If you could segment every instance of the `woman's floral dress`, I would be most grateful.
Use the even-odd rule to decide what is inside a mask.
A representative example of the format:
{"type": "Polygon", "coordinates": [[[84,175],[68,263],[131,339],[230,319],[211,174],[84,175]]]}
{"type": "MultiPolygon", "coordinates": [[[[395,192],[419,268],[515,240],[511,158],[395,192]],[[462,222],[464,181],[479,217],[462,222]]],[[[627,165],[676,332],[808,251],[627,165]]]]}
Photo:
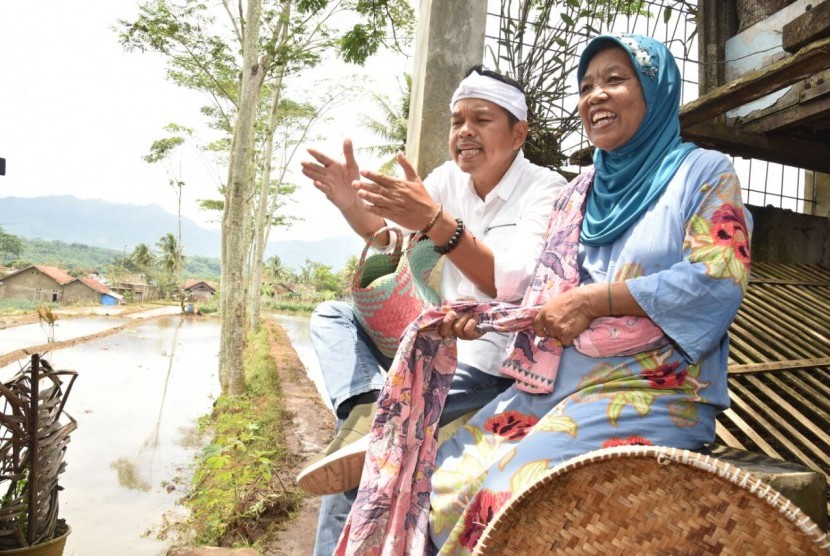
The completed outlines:
{"type": "Polygon", "coordinates": [[[579,246],[580,283],[624,281],[638,303],[671,341],[665,346],[628,356],[594,358],[567,346],[563,351],[552,394],[533,394],[511,387],[479,412],[438,450],[432,482],[430,536],[441,554],[470,554],[484,529],[499,508],[551,468],[571,458],[599,448],[629,444],[670,446],[696,450],[715,439],[715,416],[729,405],[726,377],[728,346],[727,331],[743,298],[750,269],[749,244],[751,217],[742,204],[740,184],[730,163],[721,153],[698,149],[689,154],[665,191],[639,221],[614,243],[599,247],[579,246]]]}

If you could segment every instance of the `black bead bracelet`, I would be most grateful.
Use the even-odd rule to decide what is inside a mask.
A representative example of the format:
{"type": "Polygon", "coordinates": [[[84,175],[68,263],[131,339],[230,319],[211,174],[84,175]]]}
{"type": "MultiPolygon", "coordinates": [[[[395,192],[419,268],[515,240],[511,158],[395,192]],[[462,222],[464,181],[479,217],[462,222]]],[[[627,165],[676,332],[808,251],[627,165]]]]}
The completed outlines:
{"type": "Polygon", "coordinates": [[[456,230],[445,246],[435,246],[434,251],[441,255],[447,255],[457,247],[464,234],[465,226],[463,222],[460,218],[456,218],[455,220],[457,224],[456,230]]]}

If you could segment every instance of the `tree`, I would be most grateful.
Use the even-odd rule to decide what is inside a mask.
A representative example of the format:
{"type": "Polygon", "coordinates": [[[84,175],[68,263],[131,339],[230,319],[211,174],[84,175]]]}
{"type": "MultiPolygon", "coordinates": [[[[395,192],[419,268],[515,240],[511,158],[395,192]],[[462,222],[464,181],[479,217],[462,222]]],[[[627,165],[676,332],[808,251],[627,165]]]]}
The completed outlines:
{"type": "Polygon", "coordinates": [[[172,233],[166,233],[156,244],[160,250],[160,254],[156,258],[156,263],[165,277],[166,289],[176,291],[181,302],[183,305],[183,294],[181,278],[181,266],[183,258],[181,251],[181,247],[172,233]]]}
{"type": "Polygon", "coordinates": [[[383,120],[365,117],[364,123],[373,133],[381,138],[385,142],[363,148],[387,158],[379,169],[381,173],[389,174],[395,172],[398,167],[396,157],[397,153],[405,151],[407,138],[412,82],[411,74],[403,74],[404,84],[399,84],[401,97],[399,106],[395,106],[388,96],[372,92],[372,97],[376,105],[383,111],[383,120]]]}
{"type": "Polygon", "coordinates": [[[315,262],[313,270],[313,279],[312,283],[317,292],[323,293],[327,299],[336,297],[340,291],[340,283],[339,276],[333,272],[330,266],[315,262]]]}
{"type": "Polygon", "coordinates": [[[529,131],[524,147],[525,156],[534,163],[560,171],[567,162],[561,147],[562,138],[580,129],[581,124],[576,105],[571,98],[575,70],[578,63],[577,50],[589,37],[602,32],[617,15],[649,14],[646,3],[641,0],[593,0],[586,2],[571,0],[501,0],[501,24],[497,44],[498,52],[490,51],[493,66],[517,80],[525,89],[529,112],[529,131]]]}
{"type": "Polygon", "coordinates": [[[343,295],[347,294],[350,290],[351,283],[359,267],[359,259],[356,255],[352,255],[347,260],[340,274],[340,294],[343,295]]]}
{"type": "MultiPolygon", "coordinates": [[[[212,126],[229,136],[218,144],[228,144],[228,177],[223,189],[222,243],[220,380],[224,394],[235,395],[243,393],[242,358],[246,326],[246,259],[254,268],[262,264],[262,258],[246,258],[254,237],[252,227],[257,186],[271,188],[270,176],[263,180],[260,171],[268,166],[257,164],[273,155],[268,146],[265,152],[256,150],[257,125],[280,104],[285,78],[317,63],[324,52],[335,50],[347,61],[360,63],[387,43],[391,26],[392,43],[397,40],[396,26],[402,23],[412,29],[412,9],[407,0],[358,0],[354,3],[320,0],[282,0],[279,4],[263,7],[261,0],[233,3],[223,0],[220,6],[229,19],[230,36],[222,34],[223,26],[216,24],[216,13],[199,0],[158,0],[139,4],[139,15],[134,22],[119,21],[121,43],[127,48],[160,52],[167,58],[169,75],[177,84],[207,93],[213,103],[202,110],[210,119],[212,126]],[[331,27],[332,22],[340,22],[347,8],[361,17],[360,22],[344,32],[331,27]],[[271,87],[270,94],[262,94],[266,83],[271,87]]],[[[264,125],[272,134],[275,127],[264,125]]]]}
{"type": "MultiPolygon", "coordinates": [[[[171,136],[153,142],[150,149],[150,153],[143,157],[145,162],[152,163],[165,162],[169,183],[176,195],[177,203],[177,221],[178,225],[177,238],[178,247],[182,245],[182,216],[181,212],[182,202],[182,189],[185,183],[182,179],[180,164],[175,164],[172,159],[174,151],[186,142],[185,136],[192,136],[192,129],[171,123],[164,128],[171,136]]],[[[184,295],[181,287],[182,281],[181,247],[177,251],[179,259],[176,261],[175,270],[179,294],[180,308],[184,312],[184,295]]]]}
{"type": "Polygon", "coordinates": [[[23,251],[23,243],[22,239],[15,235],[6,232],[1,225],[0,228],[0,251],[3,255],[3,265],[7,264],[8,261],[18,259],[23,251]]]}
{"type": "Polygon", "coordinates": [[[244,272],[247,248],[245,238],[249,223],[247,210],[252,194],[254,124],[259,96],[267,65],[259,60],[260,0],[248,0],[247,20],[243,45],[243,67],[238,115],[234,129],[225,199],[225,208],[222,221],[222,271],[221,275],[222,293],[220,299],[222,318],[220,355],[220,381],[223,392],[233,396],[243,395],[245,391],[243,351],[245,343],[245,307],[244,272]]]}
{"type": "Polygon", "coordinates": [[[291,270],[284,266],[279,256],[274,255],[267,260],[265,268],[269,274],[272,282],[277,282],[284,279],[289,273],[291,270]]]}
{"type": "Polygon", "coordinates": [[[132,254],[130,255],[130,259],[138,270],[146,271],[153,263],[153,256],[148,246],[144,243],[140,243],[134,247],[132,254]]]}

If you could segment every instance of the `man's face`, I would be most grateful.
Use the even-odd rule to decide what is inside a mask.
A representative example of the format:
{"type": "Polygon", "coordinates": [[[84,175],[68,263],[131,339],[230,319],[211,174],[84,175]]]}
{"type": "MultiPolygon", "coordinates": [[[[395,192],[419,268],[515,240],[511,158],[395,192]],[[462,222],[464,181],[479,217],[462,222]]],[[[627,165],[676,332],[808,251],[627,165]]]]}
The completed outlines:
{"type": "Polygon", "coordinates": [[[462,170],[471,175],[477,190],[483,196],[495,187],[514,160],[516,151],[520,148],[527,134],[527,122],[521,121],[511,126],[508,115],[504,109],[495,103],[481,99],[469,98],[457,101],[453,107],[449,137],[449,150],[451,156],[462,170]]]}

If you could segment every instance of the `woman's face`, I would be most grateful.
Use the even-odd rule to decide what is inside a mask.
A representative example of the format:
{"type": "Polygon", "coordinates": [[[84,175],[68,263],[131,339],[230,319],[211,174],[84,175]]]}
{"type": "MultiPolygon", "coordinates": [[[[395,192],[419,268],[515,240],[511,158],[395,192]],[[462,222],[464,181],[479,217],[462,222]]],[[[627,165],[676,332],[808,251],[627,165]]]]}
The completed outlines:
{"type": "Polygon", "coordinates": [[[627,54],[620,47],[609,47],[597,52],[589,62],[582,80],[579,85],[579,113],[586,133],[589,139],[596,147],[606,151],[611,151],[625,145],[636,133],[646,113],[646,106],[638,78],[627,54]]]}

